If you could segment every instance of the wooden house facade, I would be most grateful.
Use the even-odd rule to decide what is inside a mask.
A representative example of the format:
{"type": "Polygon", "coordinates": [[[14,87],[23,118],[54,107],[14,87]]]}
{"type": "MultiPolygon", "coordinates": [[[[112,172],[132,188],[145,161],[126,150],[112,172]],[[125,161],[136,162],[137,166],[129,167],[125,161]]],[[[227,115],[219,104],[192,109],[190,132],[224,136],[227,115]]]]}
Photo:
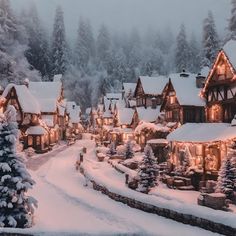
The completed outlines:
{"type": "Polygon", "coordinates": [[[170,78],[163,92],[164,93],[163,102],[161,106],[161,112],[165,112],[165,117],[167,122],[178,122],[182,124],[187,123],[198,123],[205,122],[205,111],[204,104],[205,106],[204,100],[200,98],[200,89],[196,87],[196,79],[195,75],[186,75],[183,77],[181,77],[181,74],[173,74],[170,78]]]}
{"type": "Polygon", "coordinates": [[[154,108],[162,103],[162,100],[163,96],[162,92],[165,86],[168,81],[166,77],[163,76],[157,77],[140,76],[137,83],[134,93],[134,96],[136,100],[136,106],[139,107],[146,107],[144,108],[150,107],[154,107],[154,108]]]}
{"type": "Polygon", "coordinates": [[[236,41],[232,40],[228,42],[218,54],[213,66],[208,76],[204,87],[202,91],[202,95],[206,101],[206,114],[208,122],[231,122],[234,117],[236,113],[236,63],[234,54],[236,49],[236,41]]]}

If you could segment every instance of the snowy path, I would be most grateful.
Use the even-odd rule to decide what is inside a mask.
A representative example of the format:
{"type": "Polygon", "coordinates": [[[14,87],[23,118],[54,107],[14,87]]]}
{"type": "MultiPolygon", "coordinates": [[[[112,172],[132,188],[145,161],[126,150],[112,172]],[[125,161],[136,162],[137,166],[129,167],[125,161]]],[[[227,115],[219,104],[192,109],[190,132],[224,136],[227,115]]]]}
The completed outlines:
{"type": "MultiPolygon", "coordinates": [[[[74,165],[79,146],[85,146],[89,149],[85,157],[86,161],[91,162],[94,168],[101,163],[95,162],[94,143],[89,140],[82,140],[61,152],[54,158],[49,159],[46,164],[42,165],[37,171],[30,171],[33,177],[37,183],[31,193],[39,202],[39,207],[36,211],[36,224],[32,229],[22,230],[25,232],[41,235],[76,235],[80,234],[99,235],[148,235],[165,236],[180,235],[184,234],[190,236],[200,235],[205,236],[218,235],[207,231],[172,221],[158,216],[133,209],[121,203],[115,202],[104,195],[95,191],[90,187],[84,187],[85,180],[83,176],[75,170],[74,165]]],[[[114,183],[119,183],[123,175],[117,175],[117,181],[113,179],[114,183]]]]}

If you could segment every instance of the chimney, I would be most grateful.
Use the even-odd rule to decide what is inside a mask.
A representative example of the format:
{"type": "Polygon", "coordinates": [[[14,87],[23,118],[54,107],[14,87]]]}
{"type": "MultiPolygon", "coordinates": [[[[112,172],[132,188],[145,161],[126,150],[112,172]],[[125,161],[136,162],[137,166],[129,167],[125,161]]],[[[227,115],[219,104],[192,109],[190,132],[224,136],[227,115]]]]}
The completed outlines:
{"type": "Polygon", "coordinates": [[[157,100],[154,96],[151,100],[152,106],[151,105],[152,109],[156,109],[157,107],[157,100]]]}
{"type": "Polygon", "coordinates": [[[206,77],[204,76],[200,73],[198,73],[198,75],[196,77],[196,87],[199,88],[203,88],[204,86],[206,77]]]}
{"type": "Polygon", "coordinates": [[[180,74],[180,77],[189,77],[189,75],[185,70],[184,68],[180,74]]]}

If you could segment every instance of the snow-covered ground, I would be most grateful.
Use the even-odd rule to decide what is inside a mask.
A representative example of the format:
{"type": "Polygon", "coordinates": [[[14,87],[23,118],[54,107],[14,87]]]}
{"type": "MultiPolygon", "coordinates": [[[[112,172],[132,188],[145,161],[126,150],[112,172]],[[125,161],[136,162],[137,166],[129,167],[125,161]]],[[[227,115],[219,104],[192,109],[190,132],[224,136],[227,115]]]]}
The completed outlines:
{"type": "MultiPolygon", "coordinates": [[[[190,236],[200,235],[205,236],[218,235],[199,228],[186,225],[161,217],[134,209],[110,199],[106,196],[94,190],[89,186],[85,186],[86,181],[82,175],[75,170],[75,163],[78,151],[81,146],[86,146],[88,151],[85,157],[85,162],[90,163],[94,170],[107,163],[99,163],[95,161],[94,147],[94,142],[90,140],[82,140],[71,146],[51,157],[47,156],[41,162],[36,159],[37,166],[32,160],[27,166],[32,169],[31,173],[36,182],[34,189],[30,193],[38,200],[39,206],[35,213],[35,224],[33,228],[21,230],[17,229],[2,229],[5,231],[31,233],[35,235],[76,235],[80,234],[97,235],[151,235],[162,236],[180,235],[184,234],[190,236]]],[[[124,182],[122,174],[114,175],[112,167],[106,169],[107,178],[112,178],[112,183],[121,185],[124,182]]]]}

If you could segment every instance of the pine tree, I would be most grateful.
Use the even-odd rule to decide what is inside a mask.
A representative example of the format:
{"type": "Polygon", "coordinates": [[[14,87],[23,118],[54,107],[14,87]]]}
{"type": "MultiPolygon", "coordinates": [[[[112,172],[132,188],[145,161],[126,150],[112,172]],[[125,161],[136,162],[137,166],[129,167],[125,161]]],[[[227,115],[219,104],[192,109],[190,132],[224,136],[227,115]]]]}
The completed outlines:
{"type": "Polygon", "coordinates": [[[211,67],[211,66],[215,59],[217,53],[219,49],[219,38],[216,29],[214,20],[213,15],[211,11],[209,11],[208,14],[207,18],[204,20],[203,24],[203,28],[202,51],[202,60],[201,65],[202,67],[206,66],[211,67]]]}
{"type": "Polygon", "coordinates": [[[88,34],[87,30],[86,23],[81,17],[80,19],[78,31],[78,35],[77,39],[75,52],[76,54],[76,64],[80,70],[84,71],[84,73],[87,69],[88,64],[90,57],[90,51],[88,43],[88,34]]]}
{"type": "Polygon", "coordinates": [[[130,159],[134,157],[134,153],[132,144],[130,140],[126,143],[125,152],[125,159],[130,159]]]}
{"type": "Polygon", "coordinates": [[[15,121],[16,111],[13,106],[8,106],[7,110],[5,113],[5,118],[1,121],[0,128],[0,144],[1,148],[0,155],[0,176],[1,180],[0,185],[0,227],[14,227],[21,228],[30,227],[33,222],[33,212],[34,208],[33,206],[37,204],[36,200],[26,195],[28,189],[32,188],[34,182],[31,177],[27,171],[22,159],[16,153],[16,140],[18,132],[17,125],[15,121]]]}
{"type": "Polygon", "coordinates": [[[114,142],[110,142],[112,143],[110,144],[108,154],[111,155],[115,155],[116,153],[116,147],[114,142]]]}
{"type": "MultiPolygon", "coordinates": [[[[97,51],[97,63],[99,68],[101,68],[101,67],[107,70],[108,68],[108,63],[110,59],[111,42],[110,35],[108,31],[108,30],[105,25],[102,25],[99,31],[97,39],[97,47],[96,45],[97,51]]],[[[109,75],[109,71],[107,71],[108,73],[109,75]]]]}
{"type": "Polygon", "coordinates": [[[142,162],[139,168],[138,174],[139,176],[139,184],[137,190],[144,193],[148,193],[153,186],[154,188],[157,184],[157,180],[158,168],[157,161],[150,146],[148,145],[147,145],[144,150],[145,154],[142,162]]]}
{"type": "Polygon", "coordinates": [[[64,74],[67,68],[68,58],[68,51],[67,47],[65,31],[64,20],[63,11],[62,9],[59,5],[56,10],[56,13],[54,23],[52,39],[52,50],[51,55],[52,67],[52,71],[53,75],[58,74],[64,74]]]}
{"type": "Polygon", "coordinates": [[[194,34],[193,34],[189,42],[189,63],[188,67],[190,72],[195,73],[199,73],[200,69],[200,48],[198,44],[194,34]]]}
{"type": "Polygon", "coordinates": [[[32,66],[36,69],[40,71],[42,77],[50,77],[50,59],[48,42],[46,36],[46,34],[44,30],[41,25],[41,23],[39,19],[37,9],[35,5],[33,4],[30,8],[28,14],[24,14],[22,17],[25,26],[28,34],[28,48],[25,54],[26,54],[27,59],[32,66]]]}
{"type": "Polygon", "coordinates": [[[188,70],[189,51],[189,48],[188,43],[186,37],[185,26],[183,25],[181,25],[180,31],[177,37],[177,43],[175,55],[175,64],[177,72],[182,72],[183,69],[188,70]]]}
{"type": "Polygon", "coordinates": [[[235,168],[232,163],[232,160],[229,155],[223,160],[222,164],[219,174],[217,186],[217,190],[220,192],[224,193],[227,197],[228,198],[232,198],[235,187],[236,176],[235,172],[235,168]]]}
{"type": "Polygon", "coordinates": [[[236,40],[236,0],[231,0],[231,6],[232,4],[231,12],[231,16],[229,20],[228,31],[228,33],[225,39],[225,43],[226,42],[232,39],[235,40],[236,40]]]}

